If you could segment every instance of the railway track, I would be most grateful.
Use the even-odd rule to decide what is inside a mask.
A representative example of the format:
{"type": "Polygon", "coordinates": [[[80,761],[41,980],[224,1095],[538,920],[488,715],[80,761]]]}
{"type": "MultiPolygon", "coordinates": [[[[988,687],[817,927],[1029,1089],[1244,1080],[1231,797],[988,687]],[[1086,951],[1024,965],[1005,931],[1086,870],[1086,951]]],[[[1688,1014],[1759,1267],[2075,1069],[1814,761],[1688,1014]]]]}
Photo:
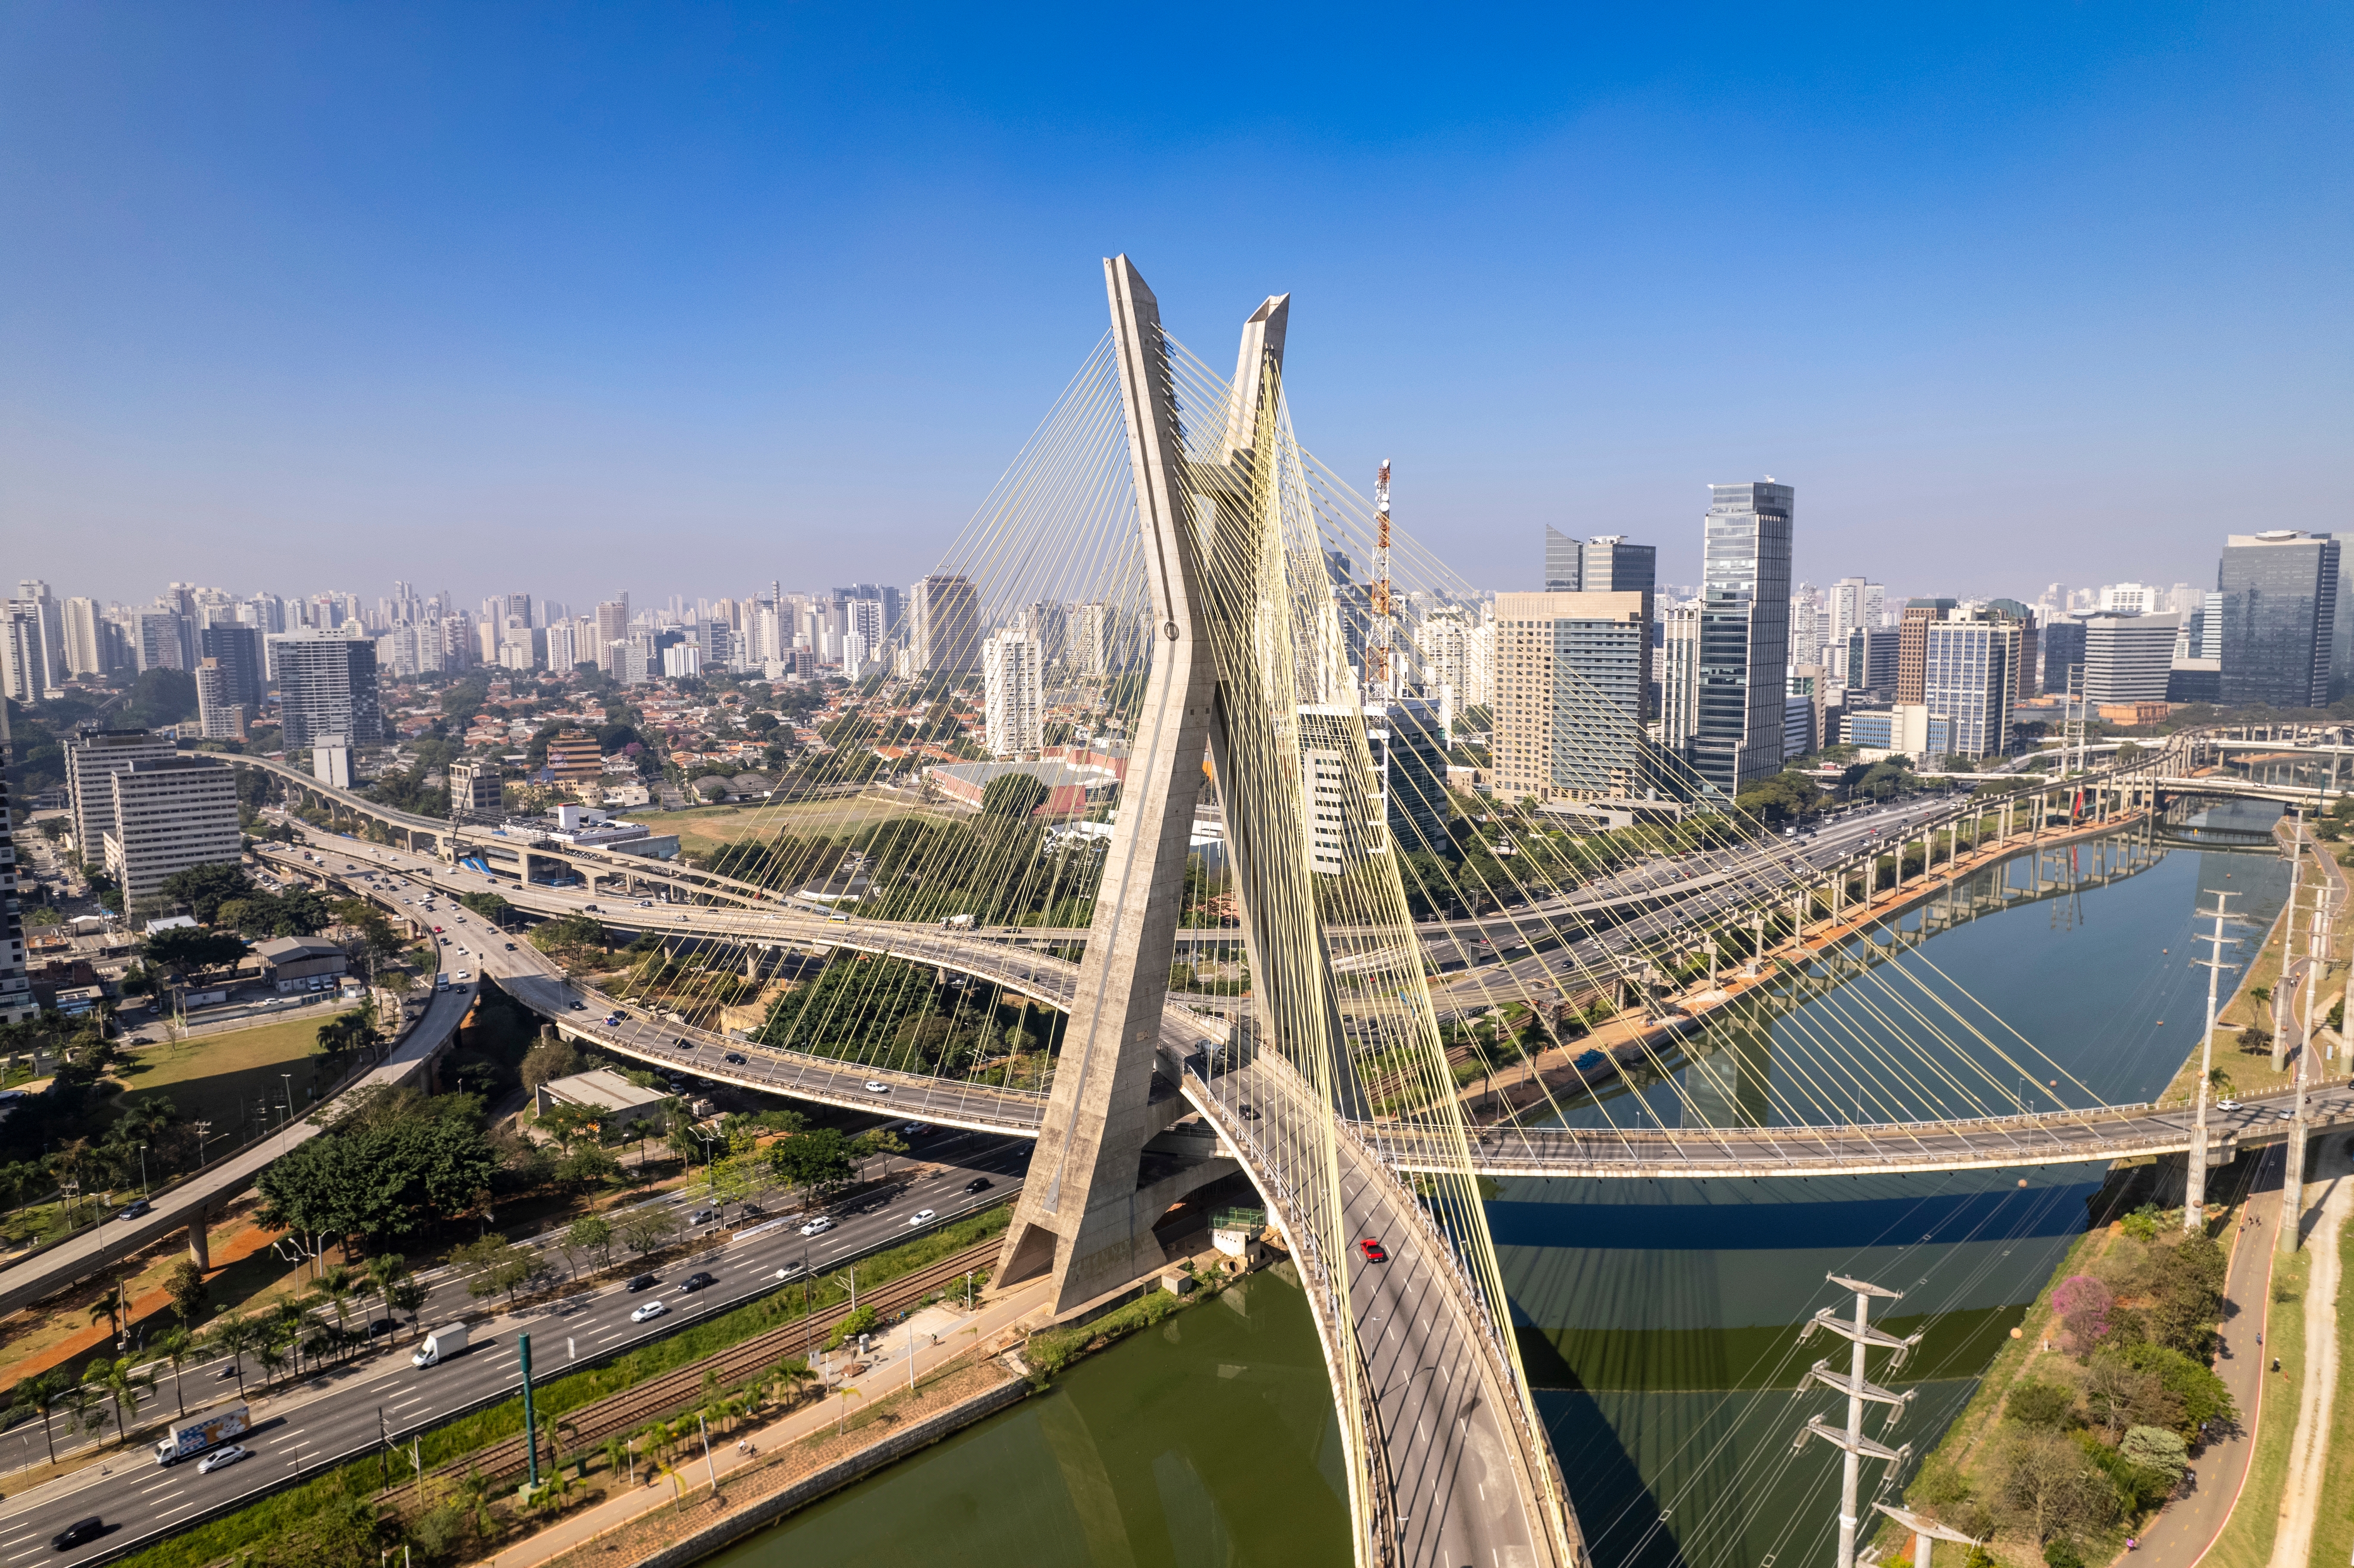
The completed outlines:
{"type": "MultiPolygon", "coordinates": [[[[703,1394],[706,1372],[723,1387],[788,1357],[797,1356],[851,1314],[845,1303],[809,1318],[782,1325],[565,1414],[560,1424],[571,1432],[569,1449],[577,1452],[696,1402],[703,1394]]],[[[1002,1243],[993,1237],[862,1294],[859,1304],[888,1316],[973,1273],[986,1275],[994,1266],[1002,1243]]],[[[427,1478],[460,1477],[475,1472],[494,1482],[528,1469],[523,1436],[517,1435],[432,1469],[427,1478]]],[[[404,1510],[417,1502],[418,1482],[409,1481],[379,1493],[380,1500],[404,1510]]]]}

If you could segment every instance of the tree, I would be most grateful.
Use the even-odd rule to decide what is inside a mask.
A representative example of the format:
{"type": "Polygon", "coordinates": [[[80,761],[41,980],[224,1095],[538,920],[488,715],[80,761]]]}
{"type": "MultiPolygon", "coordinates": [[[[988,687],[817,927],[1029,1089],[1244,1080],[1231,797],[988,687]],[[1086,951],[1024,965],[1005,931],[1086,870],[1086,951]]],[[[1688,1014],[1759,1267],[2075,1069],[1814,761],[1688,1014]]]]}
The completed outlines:
{"type": "Polygon", "coordinates": [[[157,1347],[172,1366],[175,1383],[175,1397],[179,1414],[185,1418],[186,1410],[182,1389],[181,1375],[186,1361],[192,1358],[200,1347],[200,1340],[185,1326],[175,1326],[164,1333],[157,1341],[157,1347]]]}
{"type": "Polygon", "coordinates": [[[208,969],[237,963],[246,952],[246,943],[236,935],[180,927],[157,931],[144,939],[143,953],[152,965],[183,969],[208,969]]]}
{"type": "Polygon", "coordinates": [[[803,1192],[805,1203],[821,1193],[847,1184],[855,1172],[851,1144],[837,1128],[821,1128],[801,1132],[772,1144],[767,1153],[770,1167],[779,1181],[803,1192]]]}
{"type": "Polygon", "coordinates": [[[2007,1524],[2039,1546],[2057,1534],[2104,1525],[2115,1514],[2116,1499],[2113,1489],[2082,1448],[2072,1439],[2052,1431],[2028,1429],[2017,1433],[1997,1458],[1993,1478],[1996,1509],[2007,1524]]]}
{"type": "Polygon", "coordinates": [[[388,1317],[392,1312],[391,1293],[398,1282],[407,1276],[404,1257],[398,1254],[380,1253],[369,1257],[364,1265],[367,1288],[376,1298],[388,1317]]]}
{"type": "Polygon", "coordinates": [[[2187,1441],[2175,1432],[2146,1425],[2130,1426],[2120,1442],[2120,1454],[2138,1467],[2163,1475],[2170,1485],[2179,1483],[2189,1467],[2189,1457],[2187,1441]]]}
{"type": "Polygon", "coordinates": [[[167,876],[159,886],[163,895],[176,904],[186,904],[196,919],[204,926],[217,925],[218,912],[224,902],[251,897],[258,890],[238,863],[230,862],[200,864],[185,868],[167,876]]]}
{"type": "Polygon", "coordinates": [[[2084,1391],[2087,1406],[2113,1436],[2121,1435],[2129,1425],[2164,1419],[2170,1405],[2158,1374],[2136,1367],[2121,1351],[2108,1348],[2092,1359],[2084,1391]]]}
{"type": "MultiPolygon", "coordinates": [[[[522,1086],[527,1093],[534,1094],[545,1084],[579,1072],[581,1065],[579,1054],[572,1043],[559,1035],[550,1035],[536,1041],[525,1053],[520,1069],[522,1086]]],[[[576,1106],[559,1106],[542,1115],[541,1125],[546,1129],[549,1118],[559,1111],[583,1109],[576,1106]]],[[[596,1119],[592,1112],[588,1119],[596,1119]]]]}
{"type": "Polygon", "coordinates": [[[53,1432],[49,1421],[51,1408],[62,1400],[73,1384],[73,1379],[61,1368],[54,1368],[32,1377],[21,1380],[16,1384],[12,1398],[15,1404],[37,1409],[40,1415],[50,1464],[56,1463],[53,1432]]]}
{"type": "Polygon", "coordinates": [[[991,779],[984,789],[981,811],[984,817],[1026,820],[1050,799],[1051,791],[1042,780],[1028,773],[1008,773],[991,779]]]}
{"type": "Polygon", "coordinates": [[[392,1286],[387,1294],[386,1300],[392,1310],[409,1319],[412,1329],[416,1326],[416,1315],[420,1311],[429,1296],[428,1288],[412,1275],[405,1274],[392,1286]]]}
{"type": "Polygon", "coordinates": [[[677,1216],[664,1209],[642,1208],[625,1217],[619,1229],[620,1238],[632,1252],[642,1257],[664,1247],[684,1229],[683,1224],[677,1216]]]}
{"type": "Polygon", "coordinates": [[[487,891],[475,891],[461,895],[458,901],[462,906],[502,927],[513,913],[513,906],[498,894],[487,891]]]}
{"type": "Polygon", "coordinates": [[[257,1348],[262,1338],[262,1326],[241,1314],[232,1314],[215,1321],[207,1336],[207,1341],[213,1347],[232,1359],[232,1365],[241,1399],[245,1392],[242,1381],[242,1361],[247,1353],[257,1348]]]}
{"type": "Polygon", "coordinates": [[[588,1214],[575,1220],[566,1232],[563,1244],[568,1255],[572,1253],[596,1256],[601,1268],[610,1266],[610,1251],[614,1234],[611,1223],[601,1215],[588,1214]]]}
{"type": "Polygon", "coordinates": [[[451,1260],[469,1272],[468,1293],[477,1298],[504,1293],[512,1307],[516,1291],[541,1271],[542,1264],[536,1254],[493,1233],[453,1252],[451,1260]]]}
{"type": "Polygon", "coordinates": [[[167,1277],[165,1287],[184,1328],[192,1326],[204,1310],[208,1296],[208,1287],[202,1269],[191,1258],[182,1258],[175,1263],[167,1277]]]}
{"type": "Polygon", "coordinates": [[[2058,1428],[2065,1426],[2073,1414],[2074,1397],[2069,1390],[2058,1385],[2034,1381],[2022,1381],[2015,1385],[2005,1401],[2005,1413],[2010,1419],[2027,1426],[2058,1428]]]}
{"type": "Polygon", "coordinates": [[[116,1360],[97,1357],[83,1370],[83,1385],[102,1395],[112,1404],[119,1441],[127,1440],[127,1422],[135,1414],[140,1396],[154,1387],[154,1376],[137,1372],[133,1360],[128,1356],[116,1360]]]}
{"type": "Polygon", "coordinates": [[[861,1168],[868,1158],[881,1157],[883,1163],[883,1176],[888,1178],[890,1156],[907,1152],[907,1145],[893,1128],[886,1126],[875,1128],[858,1136],[853,1143],[861,1168]]]}

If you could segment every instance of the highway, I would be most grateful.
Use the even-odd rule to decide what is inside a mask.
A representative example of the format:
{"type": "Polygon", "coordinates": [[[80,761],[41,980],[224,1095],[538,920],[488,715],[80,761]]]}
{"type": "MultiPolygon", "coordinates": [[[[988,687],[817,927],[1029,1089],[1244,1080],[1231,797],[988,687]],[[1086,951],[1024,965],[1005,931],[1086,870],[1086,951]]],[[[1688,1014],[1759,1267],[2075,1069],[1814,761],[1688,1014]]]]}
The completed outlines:
{"type": "MultiPolygon", "coordinates": [[[[175,1230],[183,1229],[249,1185],[258,1173],[288,1150],[319,1134],[318,1117],[331,1113],[331,1102],[315,1108],[308,1118],[221,1158],[196,1175],[154,1196],[151,1212],[134,1220],[114,1219],[90,1227],[70,1239],[19,1260],[0,1273],[0,1311],[13,1310],[94,1272],[107,1263],[137,1253],[175,1230]]],[[[471,1004],[471,992],[456,990],[435,995],[419,1019],[387,1058],[344,1092],[344,1098],[371,1086],[403,1084],[451,1038],[471,1004]]]]}
{"type": "MultiPolygon", "coordinates": [[[[859,1258],[1019,1193],[1029,1143],[949,1129],[911,1140],[910,1160],[938,1167],[931,1173],[836,1211],[837,1228],[811,1239],[799,1234],[800,1213],[738,1232],[736,1237],[653,1270],[661,1285],[637,1294],[612,1281],[478,1328],[464,1354],[423,1371],[411,1365],[412,1333],[394,1348],[259,1397],[258,1371],[247,1368],[257,1430],[244,1441],[253,1457],[206,1477],[193,1460],[161,1468],[144,1440],[103,1467],[93,1466],[0,1503],[0,1568],[36,1560],[75,1565],[109,1560],[306,1474],[376,1446],[381,1430],[395,1441],[520,1390],[516,1335],[532,1334],[535,1379],[542,1382],[620,1353],[780,1287],[780,1267],[834,1274],[859,1258]],[[72,1552],[52,1552],[50,1536],[94,1513],[112,1527],[101,1539],[72,1552]],[[677,1284],[697,1269],[717,1276],[715,1286],[683,1295],[677,1284]],[[656,1298],[666,1304],[664,1315],[640,1325],[631,1312],[656,1298]],[[938,1218],[922,1227],[910,1226],[907,1216],[928,1207],[938,1218]],[[964,1189],[981,1176],[993,1184],[977,1195],[964,1189]]],[[[180,1380],[191,1413],[236,1401],[234,1372],[226,1361],[188,1367],[180,1380]]],[[[440,1272],[419,1322],[426,1329],[482,1310],[460,1278],[440,1272]]],[[[167,1364],[134,1423],[155,1422],[175,1412],[173,1380],[167,1364]]],[[[40,1456],[38,1423],[20,1428],[6,1455],[13,1466],[40,1456]]],[[[653,1201],[685,1216],[703,1204],[692,1191],[653,1201]]],[[[355,1316],[365,1322],[372,1304],[360,1302],[355,1316]]]]}

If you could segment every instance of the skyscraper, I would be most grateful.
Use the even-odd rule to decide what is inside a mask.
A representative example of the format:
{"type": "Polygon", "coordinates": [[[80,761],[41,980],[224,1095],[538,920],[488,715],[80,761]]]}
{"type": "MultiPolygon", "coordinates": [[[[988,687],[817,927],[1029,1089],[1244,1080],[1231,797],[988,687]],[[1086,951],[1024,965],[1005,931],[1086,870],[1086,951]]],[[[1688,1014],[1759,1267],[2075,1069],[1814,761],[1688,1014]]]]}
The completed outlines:
{"type": "Polygon", "coordinates": [[[1686,755],[1697,727],[1701,607],[1698,601],[1667,607],[1660,616],[1661,637],[1656,655],[1659,690],[1658,736],[1661,747],[1677,756],[1686,755]]]}
{"type": "Polygon", "coordinates": [[[1900,625],[1896,703],[1916,705],[1923,703],[1927,624],[1940,620],[1957,607],[1957,600],[1937,598],[1916,598],[1906,602],[1900,625]]]}
{"type": "Polygon", "coordinates": [[[1775,774],[1782,766],[1784,705],[1788,658],[1787,604],[1790,582],[1794,489],[1770,482],[1712,485],[1712,503],[1704,521],[1704,549],[1697,719],[1690,757],[1703,784],[1729,798],[1748,782],[1775,774]]]}
{"type": "Polygon", "coordinates": [[[1924,691],[1922,701],[1933,717],[1946,721],[1947,755],[1972,758],[1999,755],[2009,746],[2011,708],[2016,697],[2024,624],[1992,609],[1968,612],[1957,610],[1923,623],[1924,691]]]}
{"type": "Polygon", "coordinates": [[[2226,706],[2256,705],[2295,708],[2323,705],[2328,699],[2340,567],[2340,543],[2333,537],[2287,529],[2229,536],[2220,563],[2218,585],[2222,596],[2221,700],[2226,706]]]}
{"type": "Polygon", "coordinates": [[[1583,590],[1583,545],[1576,539],[1567,535],[1548,524],[1544,531],[1544,592],[1575,592],[1583,590]]]}
{"type": "Polygon", "coordinates": [[[350,746],[381,744],[383,737],[375,641],[321,631],[303,631],[269,639],[276,656],[284,748],[290,752],[306,749],[325,737],[350,746]]]}
{"type": "Polygon", "coordinates": [[[1005,630],[987,639],[982,646],[986,747],[994,754],[1002,758],[1038,750],[1044,746],[1042,650],[1035,640],[1016,630],[1005,630]]]}
{"type": "MultiPolygon", "coordinates": [[[[1505,800],[1634,794],[1647,782],[1643,747],[1650,632],[1644,593],[1506,593],[1497,596],[1497,699],[1494,706],[1496,793],[1505,800]]],[[[1781,712],[1777,666],[1774,719],[1778,732],[1781,712]]]]}
{"type": "Polygon", "coordinates": [[[936,674],[963,674],[977,672],[981,666],[981,629],[977,595],[969,577],[951,574],[932,574],[917,585],[918,599],[913,617],[917,637],[914,648],[916,666],[936,674]]]}
{"type": "Polygon", "coordinates": [[[1837,580],[1829,589],[1829,621],[1825,641],[1835,641],[1840,634],[1855,627],[1879,628],[1882,624],[1885,587],[1861,577],[1850,577],[1837,580]]]}
{"type": "Polygon", "coordinates": [[[199,630],[199,658],[217,661],[229,705],[259,710],[264,700],[266,684],[262,633],[258,627],[236,624],[222,624],[205,627],[199,630]]]}
{"type": "Polygon", "coordinates": [[[2095,614],[2082,622],[2084,641],[2083,695],[2094,705],[2166,701],[2174,644],[2182,618],[2172,612],[2147,614],[2095,614]]]}

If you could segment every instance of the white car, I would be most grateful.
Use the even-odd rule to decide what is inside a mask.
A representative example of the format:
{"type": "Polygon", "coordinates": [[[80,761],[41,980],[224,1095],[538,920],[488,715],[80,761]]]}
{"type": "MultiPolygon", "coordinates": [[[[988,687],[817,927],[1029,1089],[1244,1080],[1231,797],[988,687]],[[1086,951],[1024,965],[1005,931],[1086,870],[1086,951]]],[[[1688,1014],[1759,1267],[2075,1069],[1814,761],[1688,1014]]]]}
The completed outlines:
{"type": "Polygon", "coordinates": [[[207,1455],[200,1460],[197,1468],[199,1474],[207,1474],[233,1464],[249,1456],[251,1451],[239,1445],[233,1444],[207,1455]]]}
{"type": "Polygon", "coordinates": [[[910,1226],[917,1226],[929,1223],[937,1217],[936,1211],[927,1208],[917,1212],[909,1216],[907,1223],[910,1226]]]}
{"type": "Polygon", "coordinates": [[[876,1094],[886,1094],[890,1092],[888,1086],[878,1080],[867,1080],[864,1086],[866,1092],[876,1094]]]}
{"type": "Polygon", "coordinates": [[[799,1277],[804,1270],[805,1266],[799,1262],[792,1262],[780,1267],[775,1271],[773,1277],[779,1280],[787,1280],[799,1277]]]}
{"type": "Polygon", "coordinates": [[[452,976],[454,984],[464,984],[470,982],[472,978],[470,970],[459,970],[452,976]]]}
{"type": "Polygon", "coordinates": [[[643,1323],[665,1314],[668,1308],[662,1299],[654,1299],[647,1302],[631,1312],[631,1319],[633,1323],[643,1323]]]}
{"type": "Polygon", "coordinates": [[[813,1236],[826,1233],[835,1227],[835,1221],[828,1216],[820,1215],[804,1224],[800,1229],[800,1234],[805,1237],[813,1236]]]}
{"type": "Polygon", "coordinates": [[[2230,1111],[2235,1111],[2243,1108],[2241,1102],[2231,1098],[2223,1098],[2217,1101],[2217,1109],[2230,1111]]]}

